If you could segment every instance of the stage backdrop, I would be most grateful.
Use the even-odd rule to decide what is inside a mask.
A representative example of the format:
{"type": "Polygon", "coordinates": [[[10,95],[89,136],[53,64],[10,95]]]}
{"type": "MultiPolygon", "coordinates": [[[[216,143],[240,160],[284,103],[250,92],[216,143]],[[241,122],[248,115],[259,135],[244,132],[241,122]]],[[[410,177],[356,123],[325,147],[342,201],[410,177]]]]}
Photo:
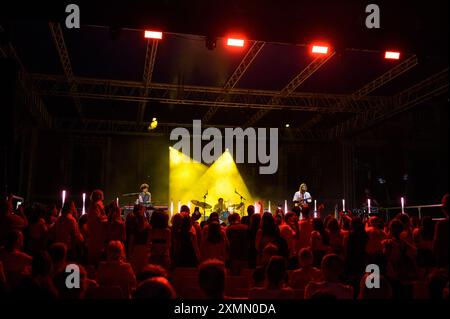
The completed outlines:
{"type": "Polygon", "coordinates": [[[159,204],[166,204],[168,197],[168,183],[169,161],[167,139],[162,137],[112,136],[106,136],[54,133],[56,132],[42,132],[39,139],[38,150],[33,168],[32,185],[32,199],[44,202],[54,202],[64,187],[68,192],[68,196],[76,201],[79,206],[81,202],[81,194],[99,188],[104,190],[107,201],[115,200],[118,196],[121,204],[127,203],[132,204],[136,197],[122,197],[121,194],[135,192],[139,192],[139,186],[145,182],[149,184],[152,195],[152,200],[159,204]]]}

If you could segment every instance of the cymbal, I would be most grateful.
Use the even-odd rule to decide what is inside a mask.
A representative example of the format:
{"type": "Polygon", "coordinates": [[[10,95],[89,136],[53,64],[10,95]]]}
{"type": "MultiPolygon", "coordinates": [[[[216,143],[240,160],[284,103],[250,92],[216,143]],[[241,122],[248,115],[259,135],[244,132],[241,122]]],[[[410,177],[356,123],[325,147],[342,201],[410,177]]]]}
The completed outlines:
{"type": "Polygon", "coordinates": [[[209,209],[213,207],[209,204],[205,202],[203,202],[196,200],[191,200],[191,203],[195,205],[196,206],[206,209],[209,209]]]}
{"type": "Polygon", "coordinates": [[[241,209],[239,208],[243,207],[244,203],[240,203],[238,204],[233,204],[228,207],[230,207],[234,209],[241,209]]]}

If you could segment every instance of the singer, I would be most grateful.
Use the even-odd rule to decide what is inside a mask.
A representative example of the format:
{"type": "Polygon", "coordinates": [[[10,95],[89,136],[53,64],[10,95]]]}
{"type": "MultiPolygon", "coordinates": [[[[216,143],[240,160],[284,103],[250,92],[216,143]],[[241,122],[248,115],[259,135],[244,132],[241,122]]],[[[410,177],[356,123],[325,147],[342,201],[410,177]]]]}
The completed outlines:
{"type": "Polygon", "coordinates": [[[308,204],[308,205],[312,202],[312,198],[309,192],[307,192],[307,185],[304,183],[302,183],[299,188],[299,191],[295,192],[293,199],[293,203],[294,202],[296,206],[303,206],[304,204],[308,204]]]}

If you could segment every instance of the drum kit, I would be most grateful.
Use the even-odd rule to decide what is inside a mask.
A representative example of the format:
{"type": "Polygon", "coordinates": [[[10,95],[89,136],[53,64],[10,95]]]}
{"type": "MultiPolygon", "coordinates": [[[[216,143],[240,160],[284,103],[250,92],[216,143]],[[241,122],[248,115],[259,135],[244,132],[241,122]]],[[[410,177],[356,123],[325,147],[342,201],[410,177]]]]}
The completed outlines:
{"type": "MultiPolygon", "coordinates": [[[[222,210],[217,212],[219,215],[219,219],[223,222],[227,224],[228,224],[228,216],[235,212],[240,212],[240,210],[242,215],[242,209],[244,208],[244,204],[245,203],[241,202],[238,204],[232,204],[227,201],[225,201],[225,208],[222,210]]],[[[204,218],[205,222],[207,220],[206,215],[206,213],[207,209],[210,213],[214,212],[212,210],[212,206],[206,202],[193,199],[191,202],[194,205],[204,210],[204,218]]]]}
{"type": "MultiPolygon", "coordinates": [[[[243,215],[245,206],[244,202],[245,198],[243,197],[235,190],[235,193],[239,195],[241,199],[240,203],[236,204],[232,203],[229,201],[224,201],[224,210],[216,211],[219,215],[220,221],[228,224],[228,217],[233,213],[237,212],[243,215]]],[[[213,206],[207,203],[206,200],[207,192],[203,197],[203,201],[192,199],[194,200],[189,201],[198,208],[203,209],[204,221],[207,221],[206,212],[207,211],[209,212],[208,217],[213,211],[213,206]]],[[[159,208],[159,207],[150,202],[141,204],[146,208],[145,215],[149,220],[154,210],[159,208]]],[[[125,214],[133,210],[133,205],[129,204],[124,206],[125,214]]],[[[139,193],[129,193],[125,194],[122,194],[122,197],[135,197],[139,195],[139,193]]],[[[165,206],[166,210],[168,208],[165,206]]]]}

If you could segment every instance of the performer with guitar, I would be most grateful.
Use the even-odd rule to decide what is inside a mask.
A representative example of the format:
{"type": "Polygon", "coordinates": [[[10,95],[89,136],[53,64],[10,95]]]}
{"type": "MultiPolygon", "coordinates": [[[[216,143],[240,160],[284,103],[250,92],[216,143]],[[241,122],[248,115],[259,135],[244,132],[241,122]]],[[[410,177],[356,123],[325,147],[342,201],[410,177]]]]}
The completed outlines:
{"type": "Polygon", "coordinates": [[[293,199],[295,206],[300,206],[301,208],[304,204],[308,204],[308,205],[312,202],[312,198],[309,192],[307,192],[307,185],[304,183],[302,183],[299,188],[299,191],[295,192],[293,199]]]}

